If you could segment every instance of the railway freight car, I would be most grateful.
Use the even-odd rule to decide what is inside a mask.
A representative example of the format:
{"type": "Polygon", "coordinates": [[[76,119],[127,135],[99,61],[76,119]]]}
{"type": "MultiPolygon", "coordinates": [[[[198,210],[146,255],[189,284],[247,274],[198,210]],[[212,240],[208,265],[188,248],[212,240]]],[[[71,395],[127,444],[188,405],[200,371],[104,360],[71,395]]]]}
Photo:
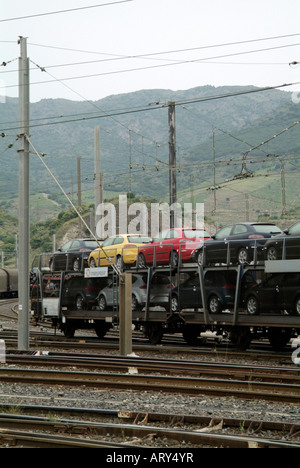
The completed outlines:
{"type": "Polygon", "coordinates": [[[18,270],[14,269],[7,269],[1,268],[0,271],[0,298],[13,298],[18,297],[18,270]]]}
{"type": "MultiPolygon", "coordinates": [[[[246,304],[250,293],[266,280],[274,275],[300,272],[300,261],[296,264],[292,261],[279,261],[277,262],[268,262],[264,265],[225,265],[210,267],[191,265],[182,265],[165,267],[155,266],[148,268],[139,268],[126,270],[135,277],[142,276],[143,284],[139,287],[143,288],[146,298],[140,307],[132,307],[132,322],[136,330],[142,330],[152,344],[158,344],[166,333],[181,333],[187,343],[196,344],[203,333],[210,331],[221,337],[228,337],[238,348],[247,349],[253,339],[268,339],[274,349],[279,350],[285,347],[290,340],[300,334],[300,315],[297,309],[287,310],[283,301],[276,311],[263,308],[255,314],[248,310],[246,304]],[[154,286],[158,276],[170,284],[167,290],[167,301],[153,299],[154,286]]],[[[95,284],[86,283],[83,272],[73,273],[62,272],[54,277],[48,272],[39,272],[40,277],[39,284],[53,284],[57,281],[55,297],[49,297],[47,288],[42,288],[38,299],[40,314],[32,313],[37,321],[48,319],[70,339],[78,329],[94,329],[99,337],[103,338],[109,329],[119,324],[118,277],[113,272],[108,273],[111,278],[94,278],[95,284]],[[101,299],[103,288],[113,287],[113,305],[102,307],[101,299]],[[92,289],[94,293],[98,292],[98,304],[78,299],[92,289]],[[74,278],[75,290],[71,291],[68,285],[68,278],[74,278]]],[[[271,294],[277,294],[279,300],[277,284],[271,294]]]]}

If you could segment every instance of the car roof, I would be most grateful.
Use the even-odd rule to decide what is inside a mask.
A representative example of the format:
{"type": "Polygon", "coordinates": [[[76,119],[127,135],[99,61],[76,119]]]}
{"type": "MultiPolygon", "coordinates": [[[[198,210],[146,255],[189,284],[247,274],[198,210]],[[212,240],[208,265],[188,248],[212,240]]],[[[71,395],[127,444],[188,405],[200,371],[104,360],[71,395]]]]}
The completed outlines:
{"type": "Polygon", "coordinates": [[[265,222],[238,222],[231,225],[241,225],[239,224],[246,225],[251,225],[249,226],[255,225],[259,226],[260,225],[264,225],[277,226],[273,223],[265,222]]]}

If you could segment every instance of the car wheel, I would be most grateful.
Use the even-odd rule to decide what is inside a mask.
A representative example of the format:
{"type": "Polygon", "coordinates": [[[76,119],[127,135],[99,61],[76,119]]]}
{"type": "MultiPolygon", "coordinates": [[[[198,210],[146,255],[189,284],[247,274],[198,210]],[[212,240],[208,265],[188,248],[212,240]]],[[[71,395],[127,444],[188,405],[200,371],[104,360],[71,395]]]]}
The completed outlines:
{"type": "Polygon", "coordinates": [[[123,263],[122,256],[120,255],[118,255],[116,261],[116,265],[119,270],[121,270],[123,265],[123,263]]]}
{"type": "Polygon", "coordinates": [[[216,314],[220,312],[221,310],[220,303],[218,297],[215,295],[214,295],[210,297],[208,304],[208,308],[210,313],[212,314],[216,314]]]}
{"type": "Polygon", "coordinates": [[[259,311],[259,304],[257,298],[253,296],[252,296],[247,299],[247,302],[246,307],[248,315],[258,315],[259,311]]]}
{"type": "Polygon", "coordinates": [[[240,265],[244,265],[249,263],[249,254],[247,249],[245,248],[241,248],[238,253],[238,264],[240,265]]]}
{"type": "Polygon", "coordinates": [[[105,297],[102,295],[101,295],[98,300],[98,304],[100,309],[100,311],[106,311],[107,309],[107,305],[105,297]]]}
{"type": "Polygon", "coordinates": [[[170,257],[170,265],[173,267],[177,267],[179,262],[179,256],[177,252],[178,251],[172,251],[170,257]]]}
{"type": "Polygon", "coordinates": [[[78,272],[80,272],[80,269],[81,263],[79,259],[75,259],[73,263],[73,271],[78,272]]]}
{"type": "Polygon", "coordinates": [[[49,263],[49,267],[51,272],[54,272],[54,259],[52,258],[49,263]]]}
{"type": "Polygon", "coordinates": [[[144,256],[141,252],[138,257],[138,268],[142,268],[140,269],[146,268],[146,261],[144,256]]]}
{"type": "Polygon", "coordinates": [[[198,251],[196,255],[196,261],[199,267],[200,266],[204,266],[204,254],[203,249],[202,249],[198,251]]]}
{"type": "Polygon", "coordinates": [[[132,312],[135,312],[140,310],[141,308],[139,303],[135,295],[133,293],[132,298],[132,312]]]}
{"type": "Polygon", "coordinates": [[[83,297],[80,295],[79,294],[76,298],[75,303],[76,310],[83,310],[84,308],[85,303],[83,297]]]}
{"type": "Polygon", "coordinates": [[[96,262],[94,258],[93,257],[90,261],[90,268],[96,268],[97,267],[96,262]]]}
{"type": "Polygon", "coordinates": [[[161,343],[163,337],[164,331],[161,323],[157,322],[159,323],[148,323],[145,328],[145,334],[146,336],[149,340],[151,345],[156,345],[161,343]]]}
{"type": "Polygon", "coordinates": [[[295,308],[295,314],[298,316],[300,316],[300,297],[298,297],[296,301],[295,308]]]}
{"type": "Polygon", "coordinates": [[[274,261],[278,260],[278,252],[276,248],[272,246],[273,247],[270,247],[267,251],[267,260],[270,261],[274,261]]]}
{"type": "Polygon", "coordinates": [[[64,327],[63,331],[66,338],[73,338],[75,334],[76,330],[76,329],[72,321],[68,320],[64,327]]]}

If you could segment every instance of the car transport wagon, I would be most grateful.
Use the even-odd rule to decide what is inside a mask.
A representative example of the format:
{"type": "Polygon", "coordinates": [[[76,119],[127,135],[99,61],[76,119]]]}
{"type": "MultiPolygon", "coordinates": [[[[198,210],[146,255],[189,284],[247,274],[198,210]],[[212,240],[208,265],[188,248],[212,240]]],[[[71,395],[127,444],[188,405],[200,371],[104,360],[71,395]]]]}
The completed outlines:
{"type": "MultiPolygon", "coordinates": [[[[125,269],[125,275],[132,275],[132,323],[135,329],[142,332],[153,344],[159,344],[166,333],[180,333],[187,342],[194,344],[200,343],[203,334],[209,331],[243,349],[249,347],[253,339],[268,339],[274,349],[280,350],[294,337],[300,335],[300,262],[296,260],[270,261],[263,265],[229,265],[205,266],[186,264],[125,269]]],[[[68,337],[73,337],[77,330],[94,329],[99,338],[103,339],[108,331],[119,326],[119,295],[118,274],[107,268],[108,276],[100,278],[85,278],[83,272],[68,272],[54,273],[37,269],[31,274],[37,279],[32,281],[32,317],[38,322],[49,320],[68,337]]]]}

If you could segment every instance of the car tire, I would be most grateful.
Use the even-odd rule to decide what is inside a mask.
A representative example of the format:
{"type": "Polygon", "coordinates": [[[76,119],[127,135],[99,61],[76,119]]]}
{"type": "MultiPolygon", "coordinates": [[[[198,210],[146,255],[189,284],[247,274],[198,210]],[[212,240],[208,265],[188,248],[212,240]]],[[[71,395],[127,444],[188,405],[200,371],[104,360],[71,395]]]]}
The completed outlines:
{"type": "Polygon", "coordinates": [[[116,267],[120,270],[122,270],[123,266],[123,260],[121,255],[118,255],[116,259],[116,267]]]}
{"type": "Polygon", "coordinates": [[[90,263],[90,268],[96,268],[97,266],[96,262],[94,258],[91,258],[90,263]]]}
{"type": "Polygon", "coordinates": [[[246,309],[248,314],[251,315],[258,315],[259,313],[259,304],[257,298],[254,296],[250,296],[247,300],[246,305],[246,309]]]}
{"type": "Polygon", "coordinates": [[[73,263],[73,271],[76,272],[80,272],[81,270],[81,263],[80,259],[75,259],[73,263]]]}
{"type": "Polygon", "coordinates": [[[198,251],[196,255],[196,262],[198,266],[204,266],[204,253],[203,249],[202,249],[198,251]]]}
{"type": "Polygon", "coordinates": [[[216,295],[212,295],[209,299],[208,304],[208,308],[210,313],[212,314],[216,314],[221,312],[221,308],[219,299],[216,295]]]}
{"type": "Polygon", "coordinates": [[[102,295],[101,295],[98,300],[98,304],[100,309],[100,311],[106,311],[107,309],[107,303],[105,297],[102,295]]]}
{"type": "Polygon", "coordinates": [[[244,247],[245,248],[241,248],[238,252],[238,256],[237,257],[239,266],[240,265],[244,265],[249,264],[249,254],[248,250],[244,247]]]}
{"type": "Polygon", "coordinates": [[[170,265],[173,267],[177,267],[179,262],[179,256],[177,252],[178,251],[172,251],[170,257],[170,265]]]}
{"type": "Polygon", "coordinates": [[[138,301],[137,297],[133,294],[132,297],[132,312],[135,312],[141,310],[141,306],[138,301]]]}
{"type": "Polygon", "coordinates": [[[83,297],[80,295],[78,295],[75,300],[75,306],[76,310],[84,310],[85,306],[85,302],[83,297]]]}
{"type": "Polygon", "coordinates": [[[300,316],[300,298],[299,296],[296,300],[295,307],[295,315],[300,316]]]}
{"type": "Polygon", "coordinates": [[[267,253],[267,260],[270,261],[274,261],[278,260],[279,254],[278,256],[278,252],[276,248],[277,247],[271,246],[273,247],[268,248],[267,253]]]}
{"type": "Polygon", "coordinates": [[[138,268],[142,269],[145,268],[146,268],[146,262],[145,257],[141,252],[138,257],[138,268]]]}

